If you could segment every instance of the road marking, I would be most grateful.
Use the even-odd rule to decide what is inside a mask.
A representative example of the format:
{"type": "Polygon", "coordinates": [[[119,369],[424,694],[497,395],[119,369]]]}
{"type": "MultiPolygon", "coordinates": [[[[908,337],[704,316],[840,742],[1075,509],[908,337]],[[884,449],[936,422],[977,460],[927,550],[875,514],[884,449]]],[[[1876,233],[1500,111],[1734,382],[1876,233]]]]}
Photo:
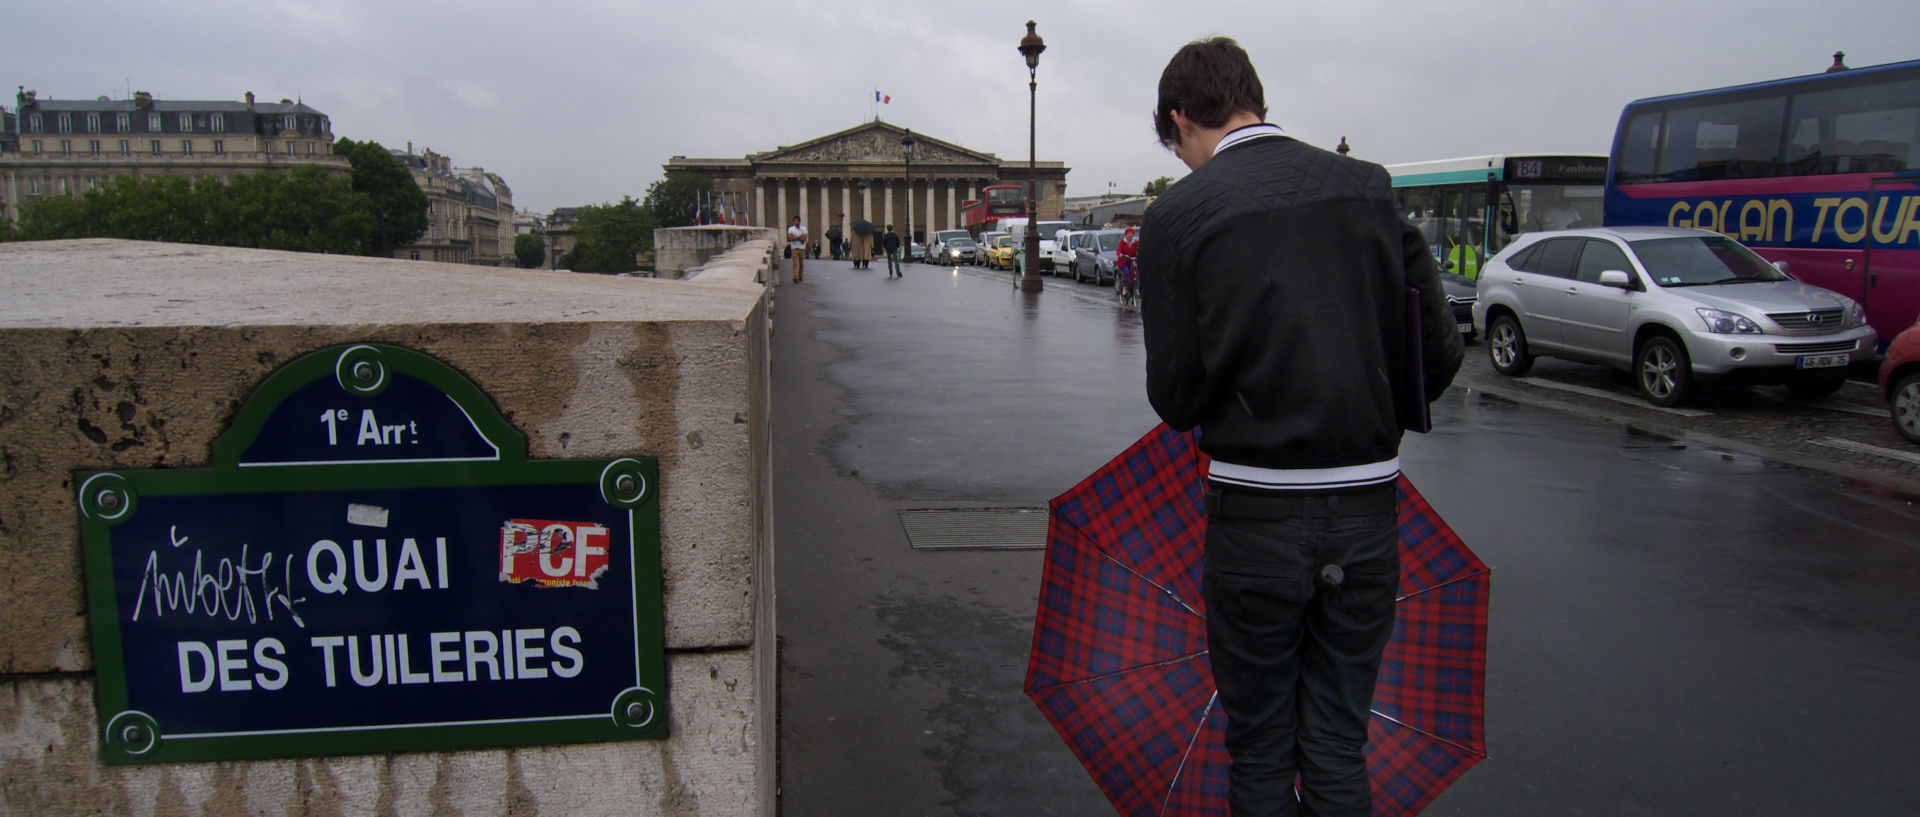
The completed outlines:
{"type": "Polygon", "coordinates": [[[1802,404],[1809,407],[1842,412],[1852,413],[1881,418],[1892,418],[1889,410],[1882,408],[1878,408],[1837,400],[1829,397],[1814,401],[1807,401],[1802,404]]]}
{"type": "Polygon", "coordinates": [[[1893,459],[1911,463],[1920,464],[1920,454],[1890,449],[1840,438],[1824,438],[1807,440],[1812,444],[1893,459]]]}
{"type": "Polygon", "coordinates": [[[1654,405],[1638,397],[1611,391],[1535,378],[1523,378],[1522,382],[1542,387],[1572,392],[1635,406],[1687,417],[1698,417],[1713,416],[1713,412],[1696,409],[1663,407],[1654,405]]]}

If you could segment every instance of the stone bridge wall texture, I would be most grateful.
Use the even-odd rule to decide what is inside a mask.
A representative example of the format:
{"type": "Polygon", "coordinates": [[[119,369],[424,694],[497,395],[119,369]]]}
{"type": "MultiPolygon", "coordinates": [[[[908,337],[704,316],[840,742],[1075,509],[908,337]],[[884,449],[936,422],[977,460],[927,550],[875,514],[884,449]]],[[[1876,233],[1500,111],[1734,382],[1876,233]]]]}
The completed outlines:
{"type": "Polygon", "coordinates": [[[680,278],[694,268],[707,264],[713,258],[729,251],[746,241],[761,239],[773,240],[784,235],[780,231],[767,228],[723,225],[711,225],[695,227],[665,228],[656,230],[654,236],[656,277],[670,279],[680,278]]]}
{"type": "Polygon", "coordinates": [[[28,815],[599,815],[733,815],[773,813],[774,713],[767,399],[768,241],[749,242],[687,281],[672,281],[110,240],[0,244],[0,621],[0,813],[28,815]],[[660,464],[671,739],[486,750],[126,766],[102,763],[73,479],[74,470],[202,467],[245,398],[275,369],[309,352],[349,341],[395,344],[433,356],[470,378],[527,438],[529,459],[653,456],[660,464]]]}

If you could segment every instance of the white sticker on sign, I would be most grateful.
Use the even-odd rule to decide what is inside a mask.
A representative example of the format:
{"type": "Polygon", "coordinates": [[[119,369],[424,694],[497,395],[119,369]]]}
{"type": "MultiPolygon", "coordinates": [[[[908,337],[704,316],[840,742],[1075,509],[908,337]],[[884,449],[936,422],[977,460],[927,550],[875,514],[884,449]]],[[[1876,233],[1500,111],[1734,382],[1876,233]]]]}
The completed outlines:
{"type": "Polygon", "coordinates": [[[347,508],[347,521],[351,524],[370,527],[387,528],[390,514],[388,509],[379,506],[355,503],[350,503],[347,508]]]}

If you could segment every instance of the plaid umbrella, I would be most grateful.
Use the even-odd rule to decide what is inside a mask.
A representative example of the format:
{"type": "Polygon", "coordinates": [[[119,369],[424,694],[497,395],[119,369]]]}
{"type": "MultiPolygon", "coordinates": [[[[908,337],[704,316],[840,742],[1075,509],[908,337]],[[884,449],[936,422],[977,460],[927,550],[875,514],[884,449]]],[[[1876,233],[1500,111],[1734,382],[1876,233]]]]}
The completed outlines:
{"type": "MultiPolygon", "coordinates": [[[[1226,815],[1228,755],[1224,746],[1226,717],[1219,707],[1208,660],[1201,584],[1204,531],[1205,459],[1190,433],[1175,433],[1163,424],[1051,504],[1046,562],[1025,688],[1122,815],[1226,815]]],[[[1377,816],[1415,815],[1485,755],[1483,693],[1489,572],[1403,477],[1400,482],[1401,576],[1395,631],[1383,658],[1366,748],[1377,816]]]]}

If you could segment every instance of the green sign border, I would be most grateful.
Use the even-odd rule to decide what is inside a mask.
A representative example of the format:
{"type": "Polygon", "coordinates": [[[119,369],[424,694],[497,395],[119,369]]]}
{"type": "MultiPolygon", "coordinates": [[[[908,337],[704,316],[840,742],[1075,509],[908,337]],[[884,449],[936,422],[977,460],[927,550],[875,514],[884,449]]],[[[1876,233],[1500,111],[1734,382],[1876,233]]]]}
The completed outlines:
{"type": "Polygon", "coordinates": [[[444,750],[665,738],[669,732],[659,522],[658,462],[653,458],[527,461],[525,436],[503,419],[491,400],[467,378],[435,358],[402,347],[365,343],[334,346],[305,355],[270,375],[247,401],[226,433],[214,442],[212,468],[75,472],[96,673],[96,713],[104,760],[111,765],[444,750]],[[607,702],[606,718],[442,725],[392,724],[342,730],[277,730],[272,734],[237,734],[169,740],[152,718],[129,708],[119,611],[113,587],[112,530],[138,513],[139,497],[281,493],[351,488],[394,489],[569,484],[597,485],[607,503],[628,510],[630,518],[635,651],[640,683],[607,702]],[[332,378],[349,394],[371,397],[381,392],[393,371],[417,377],[451,397],[499,452],[496,460],[240,466],[239,460],[284,400],[316,379],[332,378]]]}

